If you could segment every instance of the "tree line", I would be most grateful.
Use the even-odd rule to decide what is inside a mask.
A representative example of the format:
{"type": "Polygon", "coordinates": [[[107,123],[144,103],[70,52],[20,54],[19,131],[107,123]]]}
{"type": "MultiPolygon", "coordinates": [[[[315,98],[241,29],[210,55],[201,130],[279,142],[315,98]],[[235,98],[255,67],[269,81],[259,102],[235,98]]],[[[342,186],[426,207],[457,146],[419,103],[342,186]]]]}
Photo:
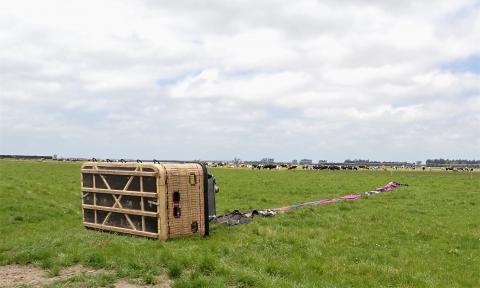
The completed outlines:
{"type": "Polygon", "coordinates": [[[427,159],[426,161],[426,165],[429,166],[452,165],[476,165],[480,164],[480,160],[476,160],[456,159],[445,159],[442,158],[438,159],[427,159]]]}

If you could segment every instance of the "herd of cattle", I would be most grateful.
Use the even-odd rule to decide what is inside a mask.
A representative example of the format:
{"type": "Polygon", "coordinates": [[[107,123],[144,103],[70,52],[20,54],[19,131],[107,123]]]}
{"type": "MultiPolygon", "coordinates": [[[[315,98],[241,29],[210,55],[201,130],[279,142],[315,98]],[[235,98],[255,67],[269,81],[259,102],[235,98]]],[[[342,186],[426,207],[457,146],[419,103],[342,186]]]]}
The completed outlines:
{"type": "MultiPolygon", "coordinates": [[[[357,165],[339,165],[335,164],[325,165],[304,165],[282,164],[239,164],[220,162],[211,162],[207,163],[209,167],[243,168],[263,170],[279,170],[283,169],[294,170],[298,169],[307,170],[384,170],[382,171],[391,170],[411,170],[432,171],[432,168],[433,167],[417,166],[379,166],[357,165]]],[[[464,172],[473,172],[475,168],[467,167],[443,167],[441,168],[433,168],[434,169],[440,169],[445,171],[464,172]]]]}

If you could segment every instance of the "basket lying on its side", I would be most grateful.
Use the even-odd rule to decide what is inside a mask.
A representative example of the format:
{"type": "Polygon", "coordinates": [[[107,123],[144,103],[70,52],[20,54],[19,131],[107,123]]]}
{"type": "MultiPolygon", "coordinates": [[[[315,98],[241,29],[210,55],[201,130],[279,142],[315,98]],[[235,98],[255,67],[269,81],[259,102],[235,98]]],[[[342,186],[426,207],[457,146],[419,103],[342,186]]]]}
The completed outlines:
{"type": "Polygon", "coordinates": [[[82,165],[81,173],[82,177],[81,184],[83,203],[83,222],[85,227],[138,235],[167,240],[165,239],[194,235],[208,235],[209,230],[208,219],[215,214],[215,192],[208,188],[209,178],[206,167],[199,163],[138,163],[130,162],[126,163],[112,162],[88,162],[82,165]]]}

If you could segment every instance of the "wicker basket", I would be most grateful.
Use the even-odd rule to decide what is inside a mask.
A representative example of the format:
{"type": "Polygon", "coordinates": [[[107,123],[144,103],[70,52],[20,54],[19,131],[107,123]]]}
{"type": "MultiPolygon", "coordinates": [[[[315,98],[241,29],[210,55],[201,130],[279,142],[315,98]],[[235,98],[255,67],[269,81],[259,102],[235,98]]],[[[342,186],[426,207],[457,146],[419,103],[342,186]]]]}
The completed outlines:
{"type": "Polygon", "coordinates": [[[83,204],[83,223],[85,227],[144,236],[164,240],[172,238],[194,235],[208,235],[208,206],[209,200],[207,171],[205,166],[199,163],[138,163],[130,162],[126,163],[112,162],[86,162],[81,169],[81,185],[83,204]]]}

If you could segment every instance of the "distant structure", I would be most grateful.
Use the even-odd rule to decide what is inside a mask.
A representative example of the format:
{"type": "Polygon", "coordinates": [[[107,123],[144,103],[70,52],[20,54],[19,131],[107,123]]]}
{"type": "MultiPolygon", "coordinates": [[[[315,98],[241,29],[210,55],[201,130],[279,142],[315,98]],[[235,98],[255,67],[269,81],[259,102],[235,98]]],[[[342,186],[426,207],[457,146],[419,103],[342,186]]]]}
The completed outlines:
{"type": "Polygon", "coordinates": [[[318,164],[326,164],[327,162],[327,160],[320,160],[319,159],[318,164]]]}
{"type": "Polygon", "coordinates": [[[264,164],[273,164],[274,162],[274,158],[263,158],[260,162],[264,164]]]}
{"type": "Polygon", "coordinates": [[[8,159],[27,160],[51,160],[52,158],[52,156],[40,155],[0,155],[0,159],[8,159]]]}
{"type": "Polygon", "coordinates": [[[298,161],[295,159],[296,160],[292,160],[292,164],[294,165],[298,165],[298,161]]]}
{"type": "Polygon", "coordinates": [[[310,159],[301,159],[299,163],[301,165],[312,165],[313,161],[310,159]]]}

